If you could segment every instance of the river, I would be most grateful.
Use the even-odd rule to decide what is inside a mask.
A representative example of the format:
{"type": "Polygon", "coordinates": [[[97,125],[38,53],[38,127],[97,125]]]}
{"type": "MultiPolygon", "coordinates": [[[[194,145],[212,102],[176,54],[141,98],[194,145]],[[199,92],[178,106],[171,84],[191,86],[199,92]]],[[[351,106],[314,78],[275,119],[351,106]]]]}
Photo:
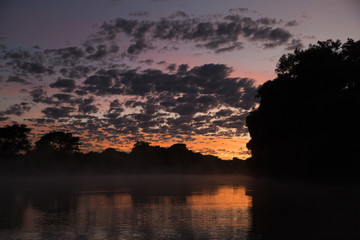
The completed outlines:
{"type": "Polygon", "coordinates": [[[360,239],[360,192],[358,187],[295,183],[287,184],[266,180],[234,175],[125,175],[123,176],[101,176],[1,178],[0,188],[1,192],[0,203],[0,239],[30,239],[34,240],[47,239],[74,239],[78,240],[117,239],[284,239],[360,239]]]}

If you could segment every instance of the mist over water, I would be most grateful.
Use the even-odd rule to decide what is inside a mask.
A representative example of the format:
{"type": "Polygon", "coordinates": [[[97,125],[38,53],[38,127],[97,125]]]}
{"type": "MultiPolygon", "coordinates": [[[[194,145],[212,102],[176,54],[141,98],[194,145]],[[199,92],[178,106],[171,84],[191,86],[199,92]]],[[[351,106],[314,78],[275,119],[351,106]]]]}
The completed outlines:
{"type": "Polygon", "coordinates": [[[77,239],[81,240],[100,239],[317,239],[326,237],[330,238],[353,239],[359,236],[357,229],[360,218],[360,211],[358,205],[360,198],[359,190],[354,187],[340,187],[327,185],[285,184],[234,175],[198,175],[130,175],[126,176],[86,177],[47,177],[16,179],[2,178],[1,184],[0,213],[0,239],[77,239]]]}

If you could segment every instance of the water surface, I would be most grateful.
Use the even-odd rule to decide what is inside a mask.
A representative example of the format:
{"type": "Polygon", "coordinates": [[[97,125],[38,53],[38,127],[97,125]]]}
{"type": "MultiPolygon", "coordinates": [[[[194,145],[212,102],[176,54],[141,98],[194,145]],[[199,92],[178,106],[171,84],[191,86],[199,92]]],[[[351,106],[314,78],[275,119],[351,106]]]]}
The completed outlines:
{"type": "Polygon", "coordinates": [[[90,177],[51,177],[2,179],[0,186],[2,194],[0,200],[0,239],[76,239],[80,240],[101,239],[359,239],[359,230],[360,224],[359,191],[357,187],[299,184],[284,184],[238,176],[151,176],[134,176],[90,177]]]}

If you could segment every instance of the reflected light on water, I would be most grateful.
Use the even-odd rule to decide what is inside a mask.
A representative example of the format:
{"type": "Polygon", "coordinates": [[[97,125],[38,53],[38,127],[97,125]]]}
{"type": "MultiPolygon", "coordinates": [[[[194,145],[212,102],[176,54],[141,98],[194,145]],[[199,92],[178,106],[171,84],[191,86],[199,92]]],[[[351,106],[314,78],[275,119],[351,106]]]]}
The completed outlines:
{"type": "Polygon", "coordinates": [[[246,191],[245,187],[223,186],[220,186],[215,193],[211,194],[204,192],[192,195],[187,198],[188,204],[191,204],[195,208],[201,208],[199,209],[207,208],[226,209],[233,208],[245,210],[251,208],[251,196],[246,195],[246,191]]]}
{"type": "Polygon", "coordinates": [[[242,239],[246,239],[247,234],[251,227],[251,216],[250,212],[251,204],[251,197],[246,195],[246,191],[244,187],[222,186],[213,194],[201,194],[188,197],[188,202],[192,207],[192,222],[193,226],[201,226],[202,231],[207,231],[210,237],[217,239],[223,236],[231,236],[242,239]]]}
{"type": "Polygon", "coordinates": [[[0,239],[13,240],[46,240],[59,239],[92,240],[109,239],[113,240],[126,239],[223,239],[265,240],[272,239],[360,239],[359,229],[360,215],[360,192],[358,186],[328,185],[300,183],[285,183],[243,178],[236,176],[174,176],[130,176],[65,178],[40,178],[36,180],[26,179],[20,183],[0,181],[0,239]]]}
{"type": "Polygon", "coordinates": [[[229,185],[220,186],[205,186],[181,189],[170,194],[163,194],[163,192],[151,192],[137,191],[132,188],[112,189],[104,191],[91,191],[79,189],[63,192],[30,192],[16,193],[13,197],[23,199],[19,204],[22,213],[17,217],[21,217],[19,224],[6,228],[0,227],[0,238],[13,239],[77,239],[81,240],[100,239],[228,239],[236,238],[246,239],[251,226],[251,215],[250,210],[252,203],[251,196],[246,195],[246,187],[229,185]]]}

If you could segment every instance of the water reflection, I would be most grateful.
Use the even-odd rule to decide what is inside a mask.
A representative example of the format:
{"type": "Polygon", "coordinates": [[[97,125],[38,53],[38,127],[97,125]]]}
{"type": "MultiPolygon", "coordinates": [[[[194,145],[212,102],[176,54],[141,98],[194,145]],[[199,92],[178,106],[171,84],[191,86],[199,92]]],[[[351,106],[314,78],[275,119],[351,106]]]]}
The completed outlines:
{"type": "Polygon", "coordinates": [[[230,239],[237,238],[246,239],[251,226],[251,196],[246,195],[245,185],[230,183],[228,178],[179,176],[167,178],[152,176],[144,177],[126,177],[96,180],[92,179],[70,182],[56,181],[45,185],[38,182],[26,185],[22,184],[9,187],[2,187],[4,195],[1,199],[0,216],[1,221],[0,230],[0,238],[13,239],[154,239],[230,239]]]}
{"type": "Polygon", "coordinates": [[[328,185],[304,183],[283,183],[266,181],[265,185],[262,181],[251,184],[252,194],[252,202],[253,206],[251,212],[253,218],[250,236],[255,239],[291,239],[295,240],[312,239],[360,239],[360,209],[359,205],[360,201],[360,191],[359,186],[333,185],[328,185]]]}
{"type": "Polygon", "coordinates": [[[200,194],[188,197],[188,203],[192,209],[192,226],[200,226],[201,236],[206,236],[211,239],[230,239],[235,238],[242,239],[246,239],[248,231],[250,230],[251,224],[251,215],[250,211],[251,205],[251,197],[246,195],[245,187],[225,186],[220,186],[215,193],[211,194],[204,192],[200,194]]]}
{"type": "Polygon", "coordinates": [[[355,186],[338,186],[306,184],[288,184],[244,178],[237,176],[120,176],[116,177],[106,177],[50,178],[26,179],[17,181],[2,179],[0,183],[1,194],[0,201],[0,239],[73,239],[82,240],[107,239],[266,239],[360,239],[359,227],[360,223],[360,189],[355,186]]]}

